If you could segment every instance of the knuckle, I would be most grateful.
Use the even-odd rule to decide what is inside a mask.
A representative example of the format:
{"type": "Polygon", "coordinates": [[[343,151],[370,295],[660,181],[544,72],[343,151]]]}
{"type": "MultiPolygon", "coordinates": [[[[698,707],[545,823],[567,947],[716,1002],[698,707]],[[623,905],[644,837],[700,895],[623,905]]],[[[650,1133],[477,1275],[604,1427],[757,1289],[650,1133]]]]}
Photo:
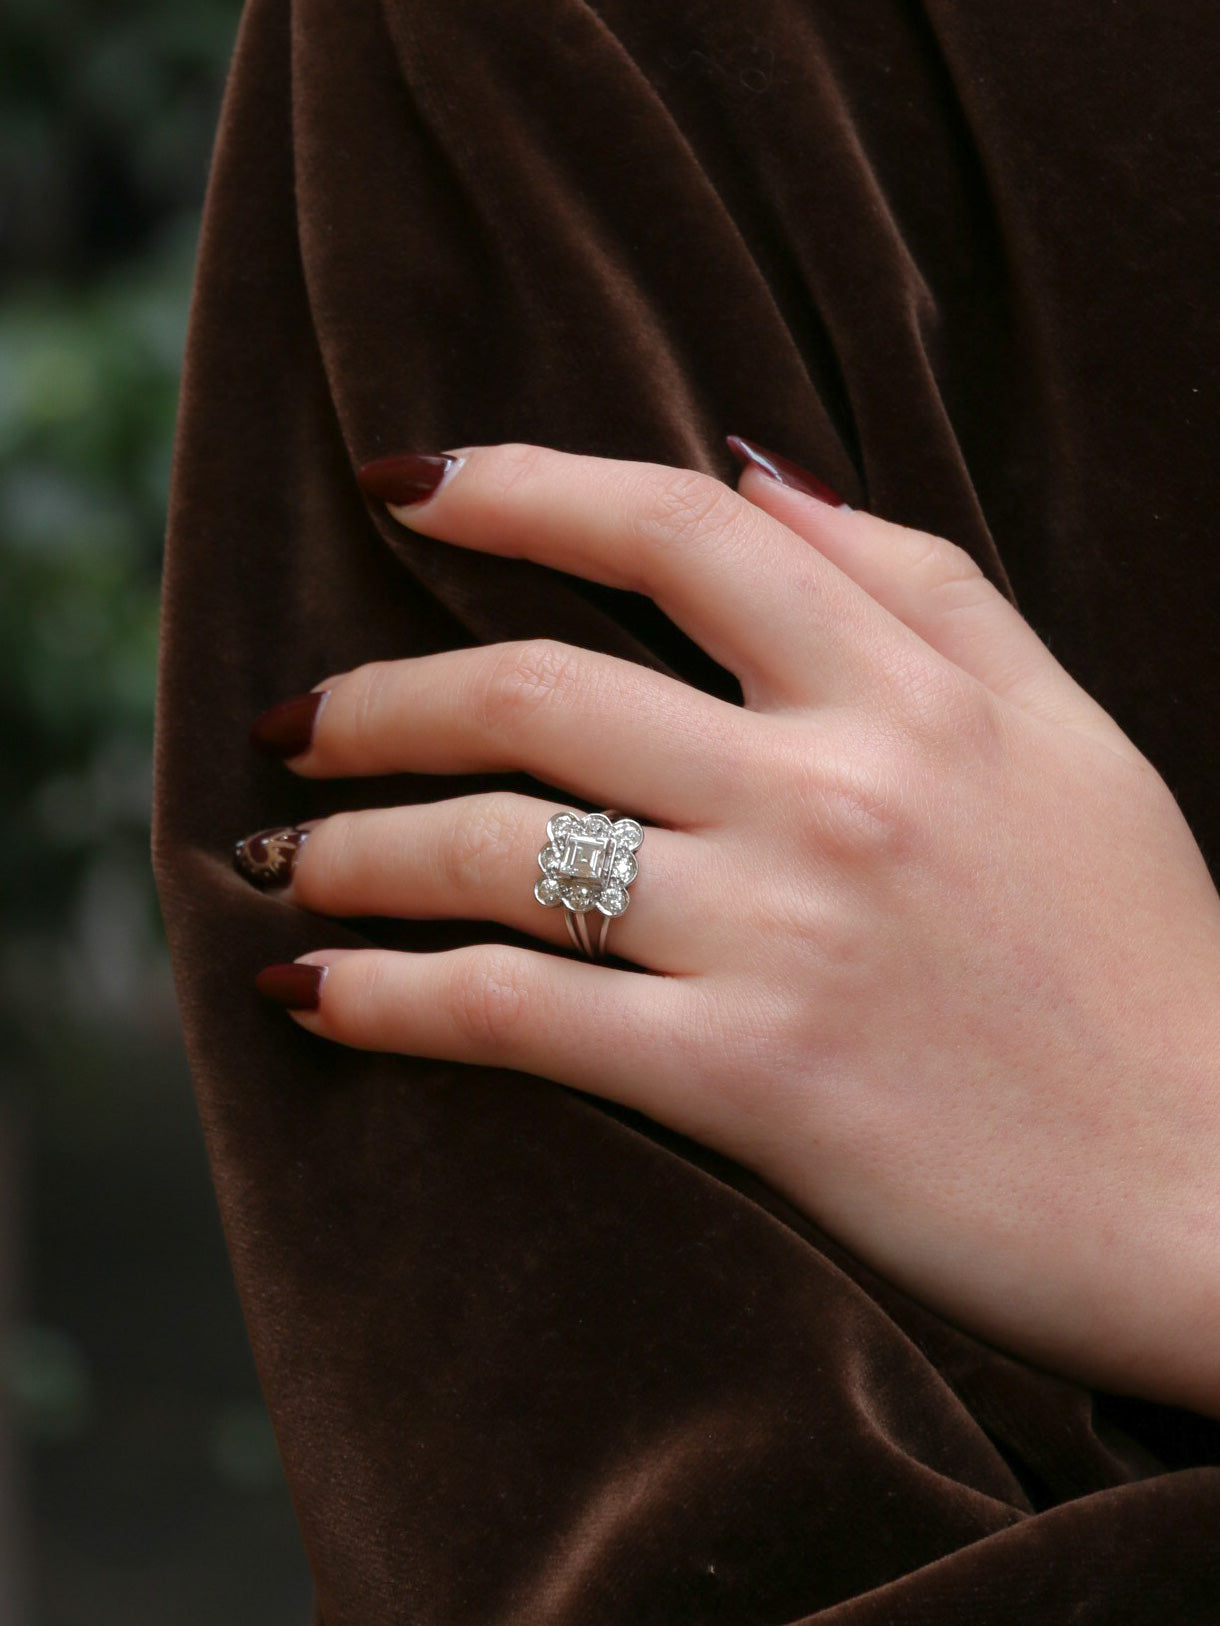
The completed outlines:
{"type": "Polygon", "coordinates": [[[963,548],[946,538],[928,535],[922,550],[909,567],[909,575],[920,592],[939,593],[942,589],[951,594],[956,588],[990,586],[974,558],[963,548]]]}
{"type": "Polygon", "coordinates": [[[1005,723],[1003,706],[998,697],[983,684],[967,676],[958,686],[951,707],[951,720],[954,740],[959,748],[964,747],[972,762],[990,767],[996,766],[1010,746],[1010,735],[1005,723]]]}
{"type": "Polygon", "coordinates": [[[487,664],[479,684],[477,711],[483,727],[490,733],[511,731],[558,694],[567,692],[575,679],[577,650],[551,638],[499,646],[487,664]]]}
{"type": "Polygon", "coordinates": [[[965,755],[994,762],[1003,746],[1004,733],[998,700],[985,685],[957,666],[947,660],[927,661],[921,659],[909,662],[900,676],[902,725],[904,733],[920,749],[931,752],[937,759],[965,755]]]}
{"type": "Polygon", "coordinates": [[[351,742],[362,755],[376,750],[385,728],[385,712],[384,701],[392,666],[389,662],[368,662],[355,669],[350,676],[355,688],[351,710],[351,742]]]}
{"type": "Polygon", "coordinates": [[[677,470],[665,478],[646,507],[641,522],[641,529],[645,540],[666,545],[698,543],[703,544],[721,534],[732,524],[740,521],[744,500],[723,482],[708,474],[693,470],[677,470]]]}
{"type": "Polygon", "coordinates": [[[321,1004],[328,1034],[338,1041],[371,1048],[384,1026],[384,1016],[392,997],[388,985],[389,956],[370,950],[349,961],[340,961],[328,974],[321,1004]]]}
{"type": "Polygon", "coordinates": [[[451,832],[442,838],[436,857],[436,867],[446,890],[456,894],[480,893],[487,885],[500,886],[509,864],[521,861],[520,826],[508,797],[491,796],[474,802],[455,824],[451,832]]]}
{"type": "Polygon", "coordinates": [[[943,575],[923,595],[940,622],[947,622],[956,616],[970,615],[995,596],[995,588],[970,560],[970,572],[943,575]]]}
{"type": "Polygon", "coordinates": [[[357,821],[352,815],[340,812],[332,815],[312,831],[302,845],[293,876],[292,889],[296,900],[306,907],[324,911],[333,910],[342,904],[351,886],[357,821]]]}
{"type": "Polygon", "coordinates": [[[918,811],[922,803],[909,772],[896,753],[864,743],[848,751],[828,752],[813,758],[803,755],[791,764],[785,777],[787,794],[808,857],[816,864],[828,862],[839,866],[884,860],[899,863],[909,858],[918,834],[918,811]]]}
{"type": "Polygon", "coordinates": [[[910,590],[924,617],[934,622],[947,624],[960,617],[973,618],[984,608],[1007,603],[972,555],[964,548],[943,537],[930,537],[907,573],[910,590]]]}
{"type": "Polygon", "coordinates": [[[516,955],[494,948],[461,958],[455,966],[451,990],[451,1018],[460,1036],[476,1055],[494,1055],[504,1049],[525,1018],[527,1003],[520,962],[516,955]]]}
{"type": "Polygon", "coordinates": [[[542,465],[548,454],[548,448],[528,443],[506,442],[478,453],[481,461],[480,477],[490,485],[492,496],[497,499],[504,499],[519,486],[528,483],[542,472],[542,465]]]}
{"type": "Polygon", "coordinates": [[[857,726],[847,738],[824,737],[816,752],[799,743],[782,758],[775,778],[782,818],[797,831],[801,852],[810,864],[860,868],[909,865],[927,856],[946,803],[966,776],[972,779],[997,767],[1005,746],[1005,727],[1000,708],[986,689],[962,672],[960,682],[950,674],[947,678],[932,676],[914,704],[906,696],[900,719],[884,719],[868,731],[857,726]]]}

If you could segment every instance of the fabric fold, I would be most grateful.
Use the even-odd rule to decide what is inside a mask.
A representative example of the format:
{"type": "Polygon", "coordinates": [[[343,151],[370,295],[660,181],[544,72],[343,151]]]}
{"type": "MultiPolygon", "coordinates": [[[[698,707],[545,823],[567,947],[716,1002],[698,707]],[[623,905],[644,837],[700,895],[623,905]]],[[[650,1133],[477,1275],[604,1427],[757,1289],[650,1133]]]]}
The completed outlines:
{"type": "Polygon", "coordinates": [[[432,949],[514,934],[477,922],[327,921],[246,886],[227,859],[242,833],[335,811],[456,795],[502,780],[401,775],[357,782],[302,781],[250,751],[245,730],[264,707],[362,662],[538,634],[624,655],[733,699],[735,682],[641,598],[415,536],[365,503],[353,466],[385,453],[514,440],[700,468],[733,481],[728,431],[780,448],[856,501],[961,542],[1166,777],[1213,865],[1220,831],[1210,740],[1220,719],[1215,604],[1216,231],[1204,160],[1220,143],[1189,27],[1211,19],[1193,0],[1170,29],[1146,0],[1088,56],[1079,9],[1044,0],[997,15],[954,3],[693,0],[548,0],[527,14],[483,0],[248,0],[218,135],[191,314],[167,541],[157,720],[154,859],[204,1133],[242,1306],[327,1626],[870,1626],[874,1622],[1199,1623],[1220,1619],[1220,1430],[1205,1420],[1086,1391],[987,1347],[882,1282],[749,1171],[625,1109],[535,1078],[330,1046],[257,1001],[255,971],[327,944],[432,949]]]}

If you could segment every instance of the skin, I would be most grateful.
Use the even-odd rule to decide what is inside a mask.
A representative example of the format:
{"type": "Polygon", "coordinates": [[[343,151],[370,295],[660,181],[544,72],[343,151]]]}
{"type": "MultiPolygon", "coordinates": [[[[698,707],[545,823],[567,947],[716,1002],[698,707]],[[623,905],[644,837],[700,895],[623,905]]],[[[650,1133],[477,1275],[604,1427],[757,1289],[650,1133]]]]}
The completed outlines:
{"type": "Polygon", "coordinates": [[[630,904],[608,938],[627,970],[551,951],[569,947],[562,914],[532,897],[548,816],[571,803],[493,793],[311,821],[288,896],[322,915],[489,919],[535,934],[539,950],[489,944],[427,954],[317,949],[300,962],[327,967],[317,1011],[290,1013],[308,1031],[349,1046],[515,1068],[624,1103],[745,1163],[882,1273],[972,1332],[1046,1367],[1094,1385],[1220,1414],[1220,896],[1175,799],[1153,767],[962,552],[948,541],[820,502],[747,468],[736,490],[702,473],[512,444],[465,449],[433,498],[389,511],[419,535],[543,564],[647,595],[742,682],[741,708],[633,664],[552,642],[502,645],[367,665],[326,679],[312,747],[287,763],[301,777],[524,770],[583,803],[624,809],[647,826],[630,904]]]}

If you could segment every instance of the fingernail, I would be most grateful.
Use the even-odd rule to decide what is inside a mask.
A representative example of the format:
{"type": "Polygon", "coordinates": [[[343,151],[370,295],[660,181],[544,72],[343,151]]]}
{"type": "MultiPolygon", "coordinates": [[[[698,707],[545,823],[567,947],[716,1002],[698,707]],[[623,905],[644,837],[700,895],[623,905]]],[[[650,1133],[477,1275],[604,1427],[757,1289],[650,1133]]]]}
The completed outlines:
{"type": "Polygon", "coordinates": [[[286,885],[291,879],[299,852],[309,834],[307,830],[294,826],[268,828],[248,836],[236,843],[233,858],[235,867],[244,878],[260,889],[267,889],[286,885]]]}
{"type": "Polygon", "coordinates": [[[428,454],[408,452],[375,460],[362,466],[357,472],[357,481],[366,495],[395,506],[404,506],[422,503],[435,492],[445,475],[457,459],[449,454],[428,454]]]}
{"type": "Polygon", "coordinates": [[[827,485],[801,466],[777,453],[736,435],[730,435],[726,437],[726,445],[743,467],[753,465],[782,485],[798,490],[834,507],[848,507],[843,498],[827,485]]]}
{"type": "Polygon", "coordinates": [[[320,991],[328,967],[295,963],[269,965],[255,976],[255,988],[264,997],[289,1009],[300,1010],[317,1010],[320,1000],[320,991]]]}
{"type": "Polygon", "coordinates": [[[270,755],[283,758],[292,757],[305,751],[311,744],[318,711],[329,690],[320,690],[294,696],[269,708],[257,717],[251,727],[249,736],[252,743],[270,755]]]}

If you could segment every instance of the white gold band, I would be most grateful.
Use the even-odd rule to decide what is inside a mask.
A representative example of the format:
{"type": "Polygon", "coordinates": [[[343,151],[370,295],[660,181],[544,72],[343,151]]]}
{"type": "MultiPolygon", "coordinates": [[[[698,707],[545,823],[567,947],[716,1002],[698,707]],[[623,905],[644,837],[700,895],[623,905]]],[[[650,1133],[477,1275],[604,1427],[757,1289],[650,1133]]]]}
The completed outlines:
{"type": "Polygon", "coordinates": [[[609,927],[611,917],[601,914],[595,947],[591,940],[588,913],[577,913],[565,907],[565,922],[574,946],[588,957],[594,959],[603,957],[605,952],[605,942],[609,927]]]}

